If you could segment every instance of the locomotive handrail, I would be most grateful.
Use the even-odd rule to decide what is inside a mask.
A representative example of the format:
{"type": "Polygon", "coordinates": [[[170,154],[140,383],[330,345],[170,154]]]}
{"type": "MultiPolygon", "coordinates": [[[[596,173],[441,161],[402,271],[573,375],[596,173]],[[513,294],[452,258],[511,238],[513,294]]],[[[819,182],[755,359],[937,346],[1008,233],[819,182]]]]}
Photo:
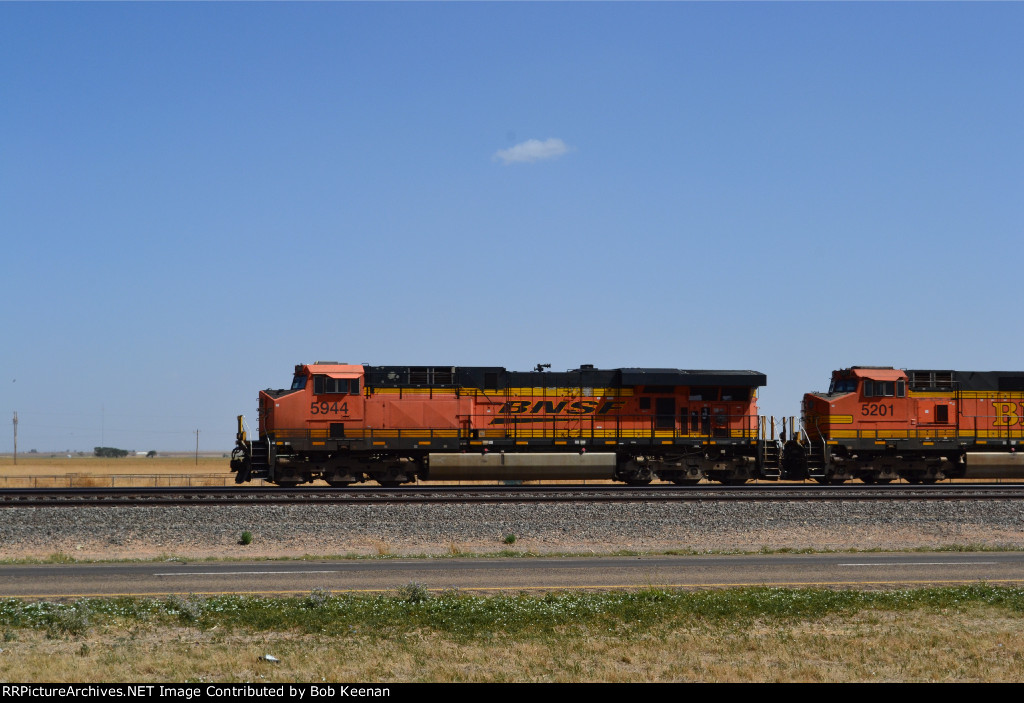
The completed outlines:
{"type": "Polygon", "coordinates": [[[955,427],[943,428],[909,429],[895,430],[885,429],[863,430],[843,430],[833,429],[824,434],[816,425],[817,438],[824,440],[859,439],[910,439],[933,440],[1003,440],[1024,439],[1024,429],[1020,428],[964,430],[955,427]]]}
{"type": "Polygon", "coordinates": [[[248,438],[252,436],[251,431],[247,424],[245,420],[244,415],[240,415],[239,418],[245,432],[244,438],[248,443],[250,451],[251,452],[252,443],[251,439],[248,438]]]}
{"type": "Polygon", "coordinates": [[[316,440],[387,439],[404,439],[515,440],[548,439],[556,440],[579,438],[612,440],[620,438],[670,441],[678,439],[691,439],[711,442],[721,440],[757,440],[762,438],[756,415],[725,415],[711,416],[697,428],[688,427],[684,433],[673,417],[673,427],[658,427],[665,419],[649,415],[620,415],[602,418],[576,415],[553,418],[526,417],[521,423],[514,420],[516,416],[506,413],[468,416],[458,416],[456,425],[447,427],[344,428],[343,433],[332,436],[329,428],[289,428],[277,429],[272,433],[275,440],[294,439],[316,440]],[[502,420],[496,425],[488,424],[496,420],[502,420]]]}
{"type": "Polygon", "coordinates": [[[812,418],[815,424],[816,438],[824,440],[859,439],[903,439],[984,441],[1001,440],[1005,441],[1024,440],[1024,423],[1016,424],[1020,420],[1013,414],[980,414],[964,413],[961,408],[950,421],[939,423],[919,423],[913,428],[905,428],[905,422],[897,420],[890,423],[904,426],[900,429],[877,428],[873,429],[842,429],[849,420],[841,423],[827,422],[828,429],[824,431],[818,425],[819,419],[829,419],[815,414],[812,418]]]}

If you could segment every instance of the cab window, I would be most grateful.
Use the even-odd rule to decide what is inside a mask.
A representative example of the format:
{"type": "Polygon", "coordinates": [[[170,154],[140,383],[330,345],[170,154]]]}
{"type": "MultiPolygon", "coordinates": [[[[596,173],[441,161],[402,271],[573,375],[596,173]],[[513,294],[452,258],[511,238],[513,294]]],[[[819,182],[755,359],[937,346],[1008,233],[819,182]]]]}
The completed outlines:
{"type": "Polygon", "coordinates": [[[358,394],[359,392],[359,379],[338,379],[320,375],[314,376],[314,394],[358,394]]]}
{"type": "Polygon", "coordinates": [[[833,379],[829,392],[830,394],[834,394],[855,392],[857,383],[855,379],[833,379]]]}
{"type": "Polygon", "coordinates": [[[904,380],[894,381],[879,381],[865,380],[863,394],[866,397],[905,397],[906,391],[904,380]]]}

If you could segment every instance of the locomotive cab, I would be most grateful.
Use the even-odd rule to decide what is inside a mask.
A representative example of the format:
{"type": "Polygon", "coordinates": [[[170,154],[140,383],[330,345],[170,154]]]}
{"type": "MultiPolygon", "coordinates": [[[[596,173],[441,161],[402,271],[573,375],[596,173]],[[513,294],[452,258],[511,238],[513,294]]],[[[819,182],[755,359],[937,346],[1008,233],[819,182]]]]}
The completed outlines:
{"type": "Polygon", "coordinates": [[[346,425],[361,424],[364,412],[364,374],[362,366],[325,362],[296,365],[290,388],[260,390],[258,401],[259,425],[259,439],[251,443],[240,426],[238,442],[232,458],[232,470],[237,472],[236,481],[242,482],[255,478],[266,478],[286,487],[321,477],[334,485],[346,485],[359,479],[345,466],[339,467],[332,459],[339,450],[344,448],[347,435],[346,425]]]}
{"type": "Polygon", "coordinates": [[[344,423],[361,421],[363,414],[363,400],[361,394],[363,383],[363,370],[361,366],[319,362],[311,365],[297,365],[290,389],[260,391],[260,435],[272,435],[277,440],[282,440],[311,449],[313,440],[324,437],[344,437],[344,423]]]}
{"type": "Polygon", "coordinates": [[[859,478],[866,482],[888,482],[900,477],[905,465],[897,460],[895,438],[906,435],[906,429],[914,420],[914,409],[908,395],[908,378],[905,371],[891,367],[855,366],[833,372],[829,391],[825,393],[808,393],[803,397],[802,420],[807,439],[806,466],[794,471],[826,483],[840,483],[848,479],[859,478]]]}
{"type": "Polygon", "coordinates": [[[862,437],[883,438],[887,430],[906,423],[910,412],[907,397],[907,376],[904,371],[890,367],[854,367],[834,372],[829,391],[825,393],[809,393],[804,396],[803,413],[804,428],[810,437],[827,441],[862,437]]]}

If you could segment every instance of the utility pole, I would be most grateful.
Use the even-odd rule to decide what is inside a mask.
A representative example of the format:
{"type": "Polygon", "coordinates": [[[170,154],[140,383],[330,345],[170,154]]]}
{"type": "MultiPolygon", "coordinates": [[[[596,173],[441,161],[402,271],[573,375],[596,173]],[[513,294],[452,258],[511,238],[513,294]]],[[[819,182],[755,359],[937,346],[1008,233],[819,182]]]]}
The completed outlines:
{"type": "Polygon", "coordinates": [[[14,465],[18,464],[17,463],[17,434],[18,418],[17,411],[14,411],[13,420],[14,442],[14,465]]]}
{"type": "Polygon", "coordinates": [[[195,432],[196,436],[196,446],[195,461],[195,465],[198,466],[198,460],[199,438],[199,434],[200,430],[198,428],[195,432]]]}

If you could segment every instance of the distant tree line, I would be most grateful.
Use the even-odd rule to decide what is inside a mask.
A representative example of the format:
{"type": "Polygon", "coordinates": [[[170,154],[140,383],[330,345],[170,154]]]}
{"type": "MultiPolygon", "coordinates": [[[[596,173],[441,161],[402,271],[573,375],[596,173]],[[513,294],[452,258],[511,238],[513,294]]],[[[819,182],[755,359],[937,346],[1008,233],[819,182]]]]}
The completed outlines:
{"type": "Polygon", "coordinates": [[[94,453],[96,457],[105,458],[122,458],[128,455],[130,451],[111,447],[94,447],[94,453]]]}

